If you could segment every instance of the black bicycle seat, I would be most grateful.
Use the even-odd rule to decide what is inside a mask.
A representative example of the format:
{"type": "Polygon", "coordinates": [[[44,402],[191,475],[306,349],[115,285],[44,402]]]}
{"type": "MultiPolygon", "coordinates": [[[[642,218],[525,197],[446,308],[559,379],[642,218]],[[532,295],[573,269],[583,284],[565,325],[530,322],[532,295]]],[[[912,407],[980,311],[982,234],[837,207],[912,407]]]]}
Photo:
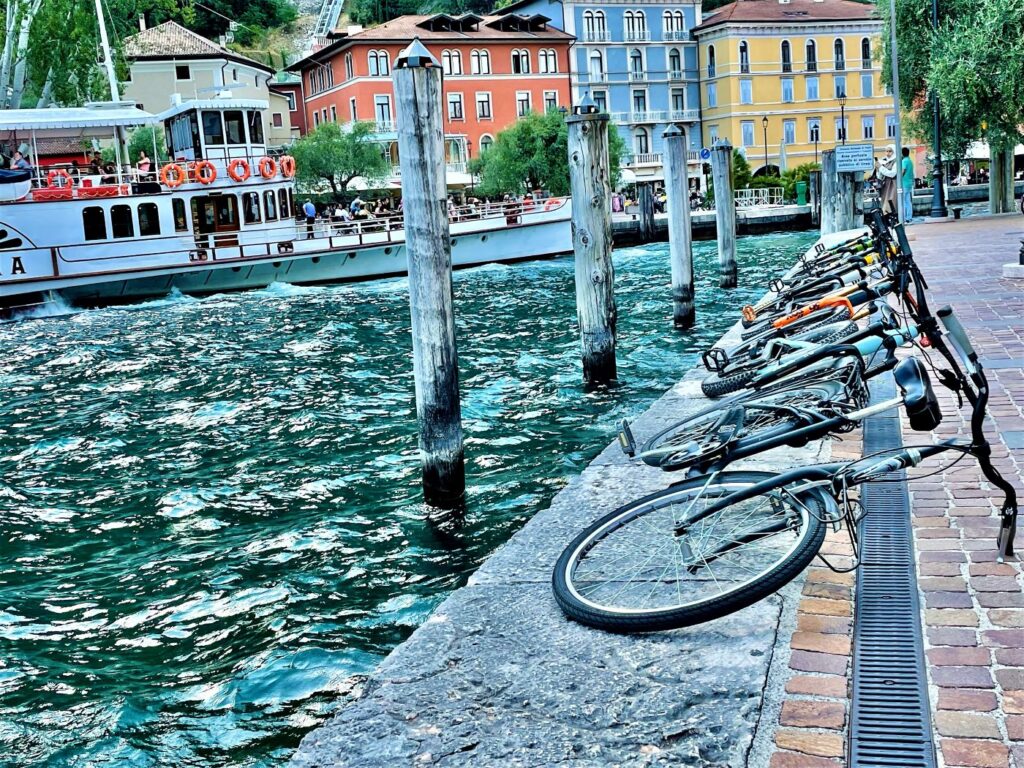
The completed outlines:
{"type": "Polygon", "coordinates": [[[923,364],[916,358],[907,358],[899,363],[894,370],[894,378],[904,398],[904,403],[910,422],[911,428],[916,431],[932,431],[942,422],[942,412],[923,364]]]}

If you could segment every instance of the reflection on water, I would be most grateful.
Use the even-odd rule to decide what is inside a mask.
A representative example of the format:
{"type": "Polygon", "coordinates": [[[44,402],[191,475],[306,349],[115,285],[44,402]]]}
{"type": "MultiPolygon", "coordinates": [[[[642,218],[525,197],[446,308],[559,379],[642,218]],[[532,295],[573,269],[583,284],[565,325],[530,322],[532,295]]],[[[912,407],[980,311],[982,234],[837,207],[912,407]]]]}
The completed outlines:
{"type": "Polygon", "coordinates": [[[637,413],[683,373],[781,266],[814,240],[810,233],[740,239],[740,289],[725,297],[717,288],[714,243],[697,243],[698,329],[682,336],[671,329],[665,244],[616,252],[621,386],[584,394],[580,385],[571,260],[478,268],[455,275],[468,482],[467,526],[454,538],[438,538],[424,522],[419,497],[406,285],[402,279],[313,289],[288,286],[199,300],[178,296],[129,308],[86,311],[1,326],[0,523],[5,544],[0,580],[0,751],[26,766],[275,765],[342,700],[352,675],[369,671],[495,548],[534,513],[608,442],[615,419],[637,413]]]}

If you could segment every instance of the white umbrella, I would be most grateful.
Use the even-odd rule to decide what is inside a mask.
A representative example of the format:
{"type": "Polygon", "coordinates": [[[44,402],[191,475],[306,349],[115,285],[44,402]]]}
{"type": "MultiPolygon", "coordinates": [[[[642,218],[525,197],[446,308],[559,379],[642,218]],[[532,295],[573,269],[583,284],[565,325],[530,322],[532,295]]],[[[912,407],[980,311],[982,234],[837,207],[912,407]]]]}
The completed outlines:
{"type": "Polygon", "coordinates": [[[780,175],[788,169],[787,165],[786,146],[785,142],[780,142],[779,158],[778,163],[779,171],[780,175]]]}

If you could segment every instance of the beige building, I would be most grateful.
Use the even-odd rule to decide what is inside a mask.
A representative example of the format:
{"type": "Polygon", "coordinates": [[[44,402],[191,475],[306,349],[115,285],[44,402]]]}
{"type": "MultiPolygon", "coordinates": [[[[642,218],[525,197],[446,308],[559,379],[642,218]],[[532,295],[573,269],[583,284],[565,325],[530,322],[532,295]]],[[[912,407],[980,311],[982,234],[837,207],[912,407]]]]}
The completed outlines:
{"type": "Polygon", "coordinates": [[[234,99],[259,99],[269,102],[269,108],[265,114],[265,133],[269,147],[288,146],[298,135],[298,130],[292,128],[287,97],[268,88],[274,77],[274,70],[259,62],[234,52],[187,29],[171,20],[126,38],[124,42],[124,54],[130,66],[129,77],[123,87],[122,98],[139,103],[144,110],[155,113],[161,112],[171,107],[174,94],[179,94],[182,100],[213,98],[226,89],[234,99]]]}

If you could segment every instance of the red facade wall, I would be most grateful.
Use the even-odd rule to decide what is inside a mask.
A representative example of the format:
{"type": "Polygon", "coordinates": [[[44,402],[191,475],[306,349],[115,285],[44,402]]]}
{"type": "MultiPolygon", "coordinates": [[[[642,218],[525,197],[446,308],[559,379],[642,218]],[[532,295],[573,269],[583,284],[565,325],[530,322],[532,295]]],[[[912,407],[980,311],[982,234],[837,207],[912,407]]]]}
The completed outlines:
{"type": "Polygon", "coordinates": [[[293,93],[296,106],[296,110],[290,111],[290,124],[294,127],[298,128],[300,136],[306,134],[307,130],[307,122],[306,118],[307,112],[303,100],[303,89],[301,83],[271,83],[270,90],[283,94],[288,93],[293,93]]]}

